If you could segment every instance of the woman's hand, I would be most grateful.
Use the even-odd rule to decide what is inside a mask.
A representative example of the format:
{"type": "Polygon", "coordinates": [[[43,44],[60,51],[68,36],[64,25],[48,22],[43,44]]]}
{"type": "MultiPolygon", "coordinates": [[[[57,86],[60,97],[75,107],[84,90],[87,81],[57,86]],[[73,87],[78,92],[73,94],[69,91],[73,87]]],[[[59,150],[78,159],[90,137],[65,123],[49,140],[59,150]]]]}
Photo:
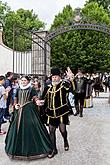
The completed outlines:
{"type": "Polygon", "coordinates": [[[44,104],[44,100],[38,100],[40,99],[36,100],[36,104],[39,106],[45,105],[44,104]]]}
{"type": "Polygon", "coordinates": [[[20,104],[16,104],[15,107],[15,109],[19,109],[20,108],[20,104]]]}

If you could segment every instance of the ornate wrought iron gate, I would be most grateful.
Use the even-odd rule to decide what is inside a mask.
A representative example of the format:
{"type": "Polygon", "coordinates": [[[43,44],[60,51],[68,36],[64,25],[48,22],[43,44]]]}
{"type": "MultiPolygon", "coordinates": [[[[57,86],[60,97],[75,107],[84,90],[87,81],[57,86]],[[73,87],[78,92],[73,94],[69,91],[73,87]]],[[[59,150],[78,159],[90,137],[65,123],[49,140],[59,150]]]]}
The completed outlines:
{"type": "Polygon", "coordinates": [[[86,23],[80,23],[72,22],[70,26],[63,26],[62,28],[62,26],[55,30],[51,32],[45,37],[45,41],[49,41],[56,37],[57,36],[66,32],[68,32],[74,30],[91,30],[98,31],[104,33],[108,35],[110,35],[110,27],[106,25],[101,24],[103,25],[98,24],[86,23]]]}
{"type": "Polygon", "coordinates": [[[39,32],[41,31],[34,32],[30,31],[26,31],[26,30],[21,28],[17,28],[13,30],[13,72],[21,75],[24,74],[40,77],[43,79],[47,76],[45,75],[50,75],[50,55],[51,47],[49,41],[56,37],[57,36],[66,32],[68,32],[74,30],[93,30],[97,31],[110,35],[110,27],[103,25],[88,23],[72,22],[71,25],[66,26],[62,27],[62,26],[57,29],[56,30],[49,33],[48,33],[45,31],[39,32]]]}
{"type": "Polygon", "coordinates": [[[19,74],[21,75],[25,74],[27,75],[39,77],[42,79],[44,79],[46,75],[49,75],[50,73],[50,44],[43,39],[47,34],[47,32],[37,32],[27,31],[24,29],[17,27],[13,29],[13,71],[15,74],[19,74]]]}

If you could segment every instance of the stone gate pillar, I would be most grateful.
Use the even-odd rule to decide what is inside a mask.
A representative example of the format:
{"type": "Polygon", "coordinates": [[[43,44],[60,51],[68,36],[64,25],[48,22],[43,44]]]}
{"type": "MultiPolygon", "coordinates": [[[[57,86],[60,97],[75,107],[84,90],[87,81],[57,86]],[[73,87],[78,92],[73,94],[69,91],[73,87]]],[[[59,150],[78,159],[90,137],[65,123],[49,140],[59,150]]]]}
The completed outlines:
{"type": "Polygon", "coordinates": [[[47,34],[47,31],[36,31],[38,32],[34,32],[33,36],[32,36],[34,41],[32,45],[32,74],[35,74],[43,76],[50,75],[50,47],[49,43],[47,43],[45,42],[45,38],[47,34]]]}

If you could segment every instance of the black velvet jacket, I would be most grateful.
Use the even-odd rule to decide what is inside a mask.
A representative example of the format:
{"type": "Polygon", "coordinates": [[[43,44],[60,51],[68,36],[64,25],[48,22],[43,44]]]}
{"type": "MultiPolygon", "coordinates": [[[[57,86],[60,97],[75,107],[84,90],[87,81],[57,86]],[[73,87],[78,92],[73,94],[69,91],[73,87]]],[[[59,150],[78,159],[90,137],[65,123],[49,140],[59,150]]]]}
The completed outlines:
{"type": "Polygon", "coordinates": [[[67,96],[68,98],[68,93],[70,89],[70,83],[61,81],[58,85],[54,86],[53,85],[49,85],[46,87],[45,87],[42,97],[42,99],[45,99],[45,104],[44,108],[45,106],[47,116],[51,117],[52,118],[57,118],[69,113],[68,99],[67,96]]]}

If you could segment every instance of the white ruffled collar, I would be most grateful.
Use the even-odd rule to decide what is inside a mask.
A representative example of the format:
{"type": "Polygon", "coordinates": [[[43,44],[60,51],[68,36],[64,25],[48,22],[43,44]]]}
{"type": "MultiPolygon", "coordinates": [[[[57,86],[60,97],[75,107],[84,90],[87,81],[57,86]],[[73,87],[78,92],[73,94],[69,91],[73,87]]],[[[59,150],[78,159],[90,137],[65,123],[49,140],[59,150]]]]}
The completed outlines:
{"type": "Polygon", "coordinates": [[[31,83],[27,84],[29,85],[24,86],[23,87],[21,83],[20,86],[21,89],[26,89],[30,87],[31,87],[31,83]]]}

